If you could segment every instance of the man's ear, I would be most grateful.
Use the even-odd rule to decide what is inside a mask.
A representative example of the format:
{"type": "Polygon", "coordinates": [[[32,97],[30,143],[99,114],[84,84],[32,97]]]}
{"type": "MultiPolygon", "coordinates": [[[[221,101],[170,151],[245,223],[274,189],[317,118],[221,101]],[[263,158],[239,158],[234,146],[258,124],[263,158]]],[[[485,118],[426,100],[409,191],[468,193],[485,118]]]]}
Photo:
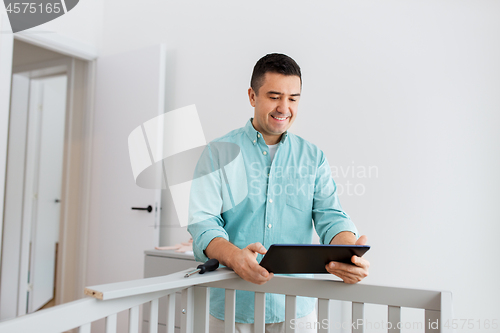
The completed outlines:
{"type": "Polygon", "coordinates": [[[256,96],[255,91],[250,87],[248,90],[248,94],[250,103],[252,107],[255,107],[256,102],[255,104],[256,96]]]}

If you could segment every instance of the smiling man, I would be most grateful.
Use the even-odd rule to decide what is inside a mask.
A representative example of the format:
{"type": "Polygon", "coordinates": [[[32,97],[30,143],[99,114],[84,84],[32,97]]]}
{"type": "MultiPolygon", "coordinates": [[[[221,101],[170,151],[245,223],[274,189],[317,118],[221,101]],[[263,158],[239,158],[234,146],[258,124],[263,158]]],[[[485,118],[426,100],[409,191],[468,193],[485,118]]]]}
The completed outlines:
{"type": "MultiPolygon", "coordinates": [[[[282,54],[268,54],[259,60],[254,68],[248,93],[250,103],[254,109],[254,115],[243,128],[237,129],[214,141],[208,146],[198,164],[197,171],[207,167],[214,176],[200,188],[191,189],[188,230],[193,237],[193,248],[196,260],[205,262],[208,258],[218,259],[220,263],[232,269],[242,278],[253,283],[264,284],[274,276],[258,264],[270,245],[282,243],[295,244],[311,244],[314,229],[318,234],[322,244],[366,244],[366,236],[357,237],[357,229],[340,205],[328,162],[323,152],[315,145],[287,131],[297,117],[302,84],[300,68],[292,58],[282,54]],[[214,166],[223,165],[221,158],[224,154],[217,146],[221,143],[231,143],[238,146],[246,166],[245,170],[247,183],[241,186],[248,190],[248,194],[242,202],[234,204],[233,194],[239,189],[230,187],[225,171],[220,171],[214,166]],[[233,203],[227,212],[222,208],[226,201],[233,203]]],[[[327,271],[339,277],[346,283],[357,283],[368,275],[369,262],[363,258],[352,256],[353,265],[331,262],[326,267],[327,271]]],[[[285,306],[285,295],[266,294],[266,332],[284,332],[285,306]]],[[[246,291],[236,291],[236,312],[237,332],[253,332],[254,294],[246,291]]],[[[210,332],[224,332],[224,290],[212,288],[210,304],[210,332]]],[[[315,322],[314,299],[297,297],[297,327],[312,327],[300,323],[315,322]]],[[[298,332],[315,332],[315,329],[305,329],[298,332]]]]}
{"type": "Polygon", "coordinates": [[[301,80],[300,76],[294,75],[288,75],[272,72],[267,72],[263,75],[259,75],[248,91],[250,102],[255,109],[252,124],[255,129],[262,134],[267,145],[273,145],[277,144],[281,137],[293,123],[296,117],[300,97],[301,87],[301,80]]]}

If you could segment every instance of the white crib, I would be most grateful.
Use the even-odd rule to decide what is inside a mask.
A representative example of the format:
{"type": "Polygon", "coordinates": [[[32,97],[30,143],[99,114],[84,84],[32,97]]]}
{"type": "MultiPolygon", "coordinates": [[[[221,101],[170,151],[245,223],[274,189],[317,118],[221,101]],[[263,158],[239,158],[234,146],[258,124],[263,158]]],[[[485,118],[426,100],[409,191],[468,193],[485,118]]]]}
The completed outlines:
{"type": "Polygon", "coordinates": [[[183,278],[187,270],[165,276],[96,286],[86,288],[85,292],[89,297],[0,323],[0,332],[11,333],[50,333],[63,332],[77,328],[79,333],[91,333],[91,323],[106,317],[106,333],[113,333],[117,331],[117,312],[129,311],[128,333],[138,333],[140,325],[139,318],[139,307],[145,303],[150,303],[149,320],[149,333],[158,333],[158,307],[160,298],[166,297],[168,306],[166,332],[174,333],[176,329],[174,325],[176,292],[182,291],[180,332],[185,333],[199,333],[208,332],[208,321],[209,297],[210,287],[225,288],[225,322],[226,332],[234,332],[235,324],[235,290],[255,291],[255,333],[264,333],[265,320],[265,293],[286,294],[286,333],[295,332],[294,325],[290,324],[295,317],[296,296],[305,296],[318,298],[318,333],[332,332],[333,327],[330,315],[331,300],[352,301],[352,324],[352,332],[365,332],[364,317],[364,303],[388,305],[387,329],[391,333],[400,333],[401,307],[425,309],[425,323],[438,323],[438,327],[424,325],[426,333],[432,332],[448,333],[453,331],[444,324],[452,320],[452,300],[450,292],[422,290],[360,284],[350,285],[338,281],[304,278],[276,276],[264,285],[256,285],[243,280],[230,270],[222,268],[214,272],[183,278]]]}

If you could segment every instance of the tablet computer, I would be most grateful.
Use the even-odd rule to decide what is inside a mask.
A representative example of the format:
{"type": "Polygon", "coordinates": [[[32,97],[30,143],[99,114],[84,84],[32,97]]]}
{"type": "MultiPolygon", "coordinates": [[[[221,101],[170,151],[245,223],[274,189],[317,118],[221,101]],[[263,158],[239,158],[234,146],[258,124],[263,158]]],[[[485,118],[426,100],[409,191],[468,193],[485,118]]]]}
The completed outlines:
{"type": "Polygon", "coordinates": [[[341,262],[351,264],[351,258],[354,254],[360,257],[371,248],[367,245],[344,245],[290,244],[272,244],[259,264],[270,272],[278,274],[323,273],[328,273],[324,266],[331,261],[341,262]]]}

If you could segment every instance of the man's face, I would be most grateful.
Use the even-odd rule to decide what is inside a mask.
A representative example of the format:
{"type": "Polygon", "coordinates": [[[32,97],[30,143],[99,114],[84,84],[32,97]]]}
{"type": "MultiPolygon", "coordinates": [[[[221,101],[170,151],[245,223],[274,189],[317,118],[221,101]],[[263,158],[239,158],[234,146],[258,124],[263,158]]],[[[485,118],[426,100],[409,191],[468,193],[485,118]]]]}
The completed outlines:
{"type": "Polygon", "coordinates": [[[255,109],[253,123],[254,128],[262,134],[267,144],[274,144],[280,141],[282,133],[288,130],[296,118],[301,89],[301,82],[299,77],[294,75],[285,75],[269,72],[265,74],[263,85],[259,89],[258,94],[250,87],[248,91],[250,103],[255,109]]]}

